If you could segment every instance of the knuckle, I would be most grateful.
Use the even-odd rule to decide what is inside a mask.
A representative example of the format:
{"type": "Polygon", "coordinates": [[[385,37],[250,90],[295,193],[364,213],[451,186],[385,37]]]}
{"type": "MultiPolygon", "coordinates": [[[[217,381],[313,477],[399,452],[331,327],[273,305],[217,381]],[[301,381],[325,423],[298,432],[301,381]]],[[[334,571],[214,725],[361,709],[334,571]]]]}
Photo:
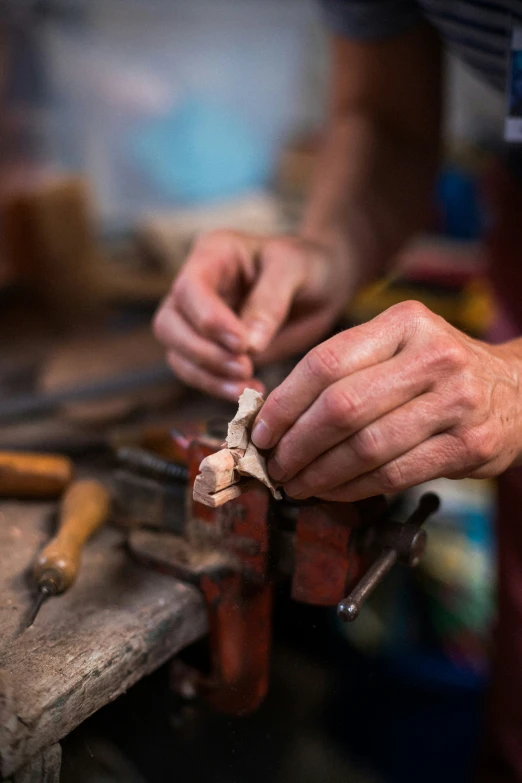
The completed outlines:
{"type": "Polygon", "coordinates": [[[302,487],[306,487],[306,493],[308,497],[317,496],[329,490],[330,488],[330,483],[328,477],[316,470],[309,470],[301,476],[302,487]]]}
{"type": "Polygon", "coordinates": [[[351,396],[346,393],[331,387],[321,394],[324,413],[326,419],[331,426],[342,428],[346,428],[355,424],[360,417],[361,403],[355,396],[351,396]]]}
{"type": "Polygon", "coordinates": [[[249,325],[259,329],[265,332],[272,332],[280,323],[284,315],[284,304],[274,299],[267,304],[263,311],[260,311],[259,304],[242,312],[242,320],[249,325]]]}
{"type": "Polygon", "coordinates": [[[393,460],[388,463],[377,470],[374,473],[382,492],[385,494],[392,494],[397,492],[404,488],[406,484],[405,478],[399,464],[398,460],[393,460]]]}
{"type": "Polygon", "coordinates": [[[461,343],[450,336],[442,336],[438,334],[434,336],[427,355],[427,363],[430,370],[435,373],[452,373],[460,371],[465,368],[467,361],[467,353],[464,346],[461,343]]]}
{"type": "Polygon", "coordinates": [[[461,436],[467,459],[472,465],[481,465],[494,459],[497,454],[497,437],[493,429],[489,427],[471,428],[461,436]]]}
{"type": "Polygon", "coordinates": [[[277,420],[286,423],[292,422],[294,420],[295,416],[292,411],[293,405],[290,397],[280,385],[269,396],[263,407],[263,412],[265,419],[269,414],[271,418],[273,415],[277,420]]]}
{"type": "Polygon", "coordinates": [[[412,321],[418,321],[430,319],[433,319],[433,313],[422,303],[416,300],[407,300],[390,307],[388,312],[401,320],[412,321]]]}
{"type": "Polygon", "coordinates": [[[483,399],[482,389],[471,379],[464,377],[459,382],[455,391],[455,403],[457,407],[469,411],[476,411],[480,409],[482,405],[483,399]]]}
{"type": "Polygon", "coordinates": [[[468,356],[464,345],[455,339],[447,338],[443,343],[440,349],[440,355],[445,367],[451,370],[460,370],[466,366],[468,356]]]}
{"type": "Polygon", "coordinates": [[[329,382],[333,379],[337,378],[339,374],[340,364],[339,358],[336,353],[326,342],[308,352],[304,360],[306,369],[312,377],[317,379],[321,382],[329,382]]]}
{"type": "Polygon", "coordinates": [[[358,460],[365,465],[374,465],[379,464],[382,449],[379,436],[375,427],[366,427],[351,438],[351,446],[358,460]]]}
{"type": "Polygon", "coordinates": [[[208,311],[201,311],[197,313],[197,323],[199,330],[203,333],[207,334],[211,332],[215,326],[215,319],[212,313],[208,311]]]}

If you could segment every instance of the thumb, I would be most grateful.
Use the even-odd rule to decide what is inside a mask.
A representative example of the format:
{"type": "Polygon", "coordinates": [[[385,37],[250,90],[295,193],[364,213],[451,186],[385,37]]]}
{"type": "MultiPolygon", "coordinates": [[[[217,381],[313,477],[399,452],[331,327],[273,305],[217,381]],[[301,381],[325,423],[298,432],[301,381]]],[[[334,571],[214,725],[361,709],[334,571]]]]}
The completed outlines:
{"type": "Polygon", "coordinates": [[[248,349],[255,353],[260,353],[266,350],[272,340],[286,321],[294,299],[303,281],[303,265],[289,253],[289,258],[285,258],[280,252],[275,254],[270,251],[270,255],[266,254],[262,264],[260,274],[241,311],[241,320],[245,327],[248,337],[248,349]]]}

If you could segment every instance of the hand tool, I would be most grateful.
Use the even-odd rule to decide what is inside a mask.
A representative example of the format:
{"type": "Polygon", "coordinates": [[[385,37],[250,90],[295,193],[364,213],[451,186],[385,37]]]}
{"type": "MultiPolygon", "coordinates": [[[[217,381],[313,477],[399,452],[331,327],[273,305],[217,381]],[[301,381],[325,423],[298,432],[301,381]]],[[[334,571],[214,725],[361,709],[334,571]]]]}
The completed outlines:
{"type": "Polygon", "coordinates": [[[74,471],[72,462],[66,457],[60,455],[44,454],[10,451],[0,452],[0,496],[9,497],[51,498],[59,496],[72,479],[74,471]]]}
{"type": "Polygon", "coordinates": [[[417,510],[403,524],[395,523],[389,525],[385,536],[381,536],[380,543],[382,549],[381,553],[349,595],[338,604],[337,611],[340,618],[346,621],[352,621],[356,619],[363,604],[386,575],[397,562],[413,567],[418,565],[425,550],[427,539],[427,533],[421,527],[428,517],[439,509],[440,502],[438,496],[433,493],[427,493],[421,497],[417,510]]]}
{"type": "Polygon", "coordinates": [[[0,399],[0,422],[23,418],[49,412],[66,403],[111,397],[125,392],[134,391],[160,383],[172,384],[174,376],[165,364],[159,364],[148,368],[131,371],[90,383],[50,392],[33,392],[6,399],[0,399]]]}
{"type": "Polygon", "coordinates": [[[426,539],[419,526],[436,508],[439,500],[428,494],[406,524],[392,521],[389,505],[383,496],[352,504],[344,503],[273,501],[267,488],[256,482],[250,483],[241,496],[214,508],[193,499],[194,484],[202,460],[220,449],[223,440],[203,435],[184,436],[174,431],[176,461],[184,451],[189,479],[184,489],[185,502],[176,501],[183,483],[165,479],[165,466],[150,460],[143,463],[143,471],[136,460],[133,468],[128,461],[115,487],[118,505],[130,526],[128,542],[131,553],[143,564],[198,586],[207,601],[212,672],[195,678],[215,709],[237,715],[256,709],[268,688],[273,595],[276,578],[290,578],[293,600],[321,606],[337,606],[341,618],[351,620],[358,612],[342,611],[348,601],[359,607],[396,561],[412,566],[419,560],[426,539]]]}
{"type": "Polygon", "coordinates": [[[27,623],[27,628],[32,625],[44,601],[49,597],[64,592],[72,585],[78,574],[83,546],[96,530],[107,520],[110,510],[110,495],[105,486],[96,480],[82,479],[70,485],[61,502],[58,532],[38,556],[33,573],[38,588],[39,594],[27,623]]]}

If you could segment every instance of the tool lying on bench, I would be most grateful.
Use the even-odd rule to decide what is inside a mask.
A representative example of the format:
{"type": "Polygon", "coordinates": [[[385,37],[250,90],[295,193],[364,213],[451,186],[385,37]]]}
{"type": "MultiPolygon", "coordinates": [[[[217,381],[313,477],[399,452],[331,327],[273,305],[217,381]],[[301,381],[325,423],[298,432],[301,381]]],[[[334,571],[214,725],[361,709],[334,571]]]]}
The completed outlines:
{"type": "Polygon", "coordinates": [[[33,624],[40,609],[47,598],[57,595],[69,589],[76,579],[80,568],[82,551],[86,542],[100,526],[106,522],[110,513],[110,494],[103,484],[94,479],[82,479],[71,483],[61,498],[58,529],[55,535],[38,556],[32,573],[38,589],[38,595],[27,622],[27,628],[33,624]]]}
{"type": "MultiPolygon", "coordinates": [[[[418,564],[427,540],[422,524],[439,506],[437,495],[424,494],[416,511],[403,524],[390,519],[388,502],[382,496],[351,504],[313,501],[296,503],[288,499],[276,500],[277,490],[251,477],[264,470],[262,456],[249,454],[256,464],[242,462],[249,449],[249,439],[237,443],[229,426],[226,449],[221,449],[223,439],[202,435],[191,436],[173,432],[171,459],[145,459],[141,452],[125,453],[125,467],[114,476],[117,512],[130,526],[129,549],[142,563],[196,585],[205,596],[208,610],[212,672],[207,676],[193,674],[215,708],[233,714],[249,712],[260,704],[268,687],[272,604],[275,581],[282,577],[290,578],[292,596],[294,600],[320,606],[337,606],[340,618],[353,621],[367,598],[396,562],[411,566],[418,564]],[[187,473],[175,467],[175,463],[184,463],[187,473]]],[[[251,426],[255,414],[244,426],[251,426]]]]}

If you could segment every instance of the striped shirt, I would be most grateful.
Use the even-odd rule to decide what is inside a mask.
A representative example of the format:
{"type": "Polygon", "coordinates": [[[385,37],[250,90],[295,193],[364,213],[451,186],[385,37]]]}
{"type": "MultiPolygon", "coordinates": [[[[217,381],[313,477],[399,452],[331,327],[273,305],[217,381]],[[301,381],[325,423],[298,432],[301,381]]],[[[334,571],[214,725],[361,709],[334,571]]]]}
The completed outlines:
{"type": "Polygon", "coordinates": [[[478,72],[482,78],[499,90],[505,89],[508,55],[513,25],[522,25],[522,0],[413,0],[321,0],[327,24],[332,31],[351,38],[371,40],[401,33],[423,18],[427,19],[439,32],[448,49],[478,72]]]}

